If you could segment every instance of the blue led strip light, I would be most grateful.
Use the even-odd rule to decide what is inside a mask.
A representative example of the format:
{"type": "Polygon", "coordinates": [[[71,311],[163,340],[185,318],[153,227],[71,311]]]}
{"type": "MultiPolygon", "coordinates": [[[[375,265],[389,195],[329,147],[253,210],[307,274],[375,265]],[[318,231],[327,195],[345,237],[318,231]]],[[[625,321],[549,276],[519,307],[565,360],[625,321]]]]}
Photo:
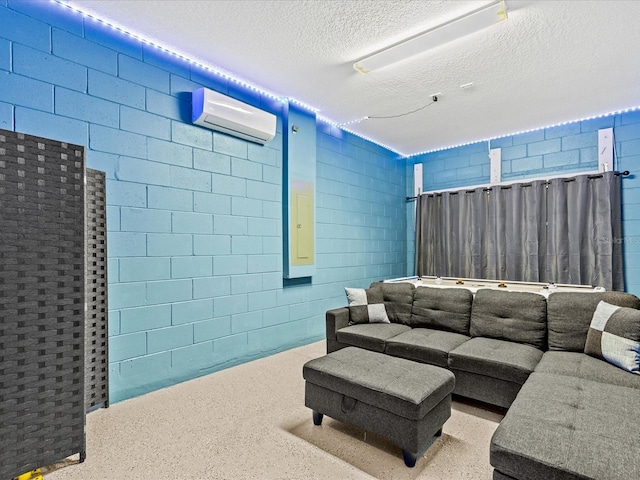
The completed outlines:
{"type": "Polygon", "coordinates": [[[348,125],[358,124],[367,117],[354,121],[343,123],[338,123],[325,116],[318,113],[320,110],[294,98],[278,96],[262,88],[245,81],[241,80],[223,72],[219,69],[209,66],[192,59],[187,56],[156,43],[113,23],[103,20],[62,0],[50,0],[50,2],[98,23],[110,28],[119,33],[164,52],[180,60],[214,74],[250,90],[282,103],[289,102],[316,114],[318,120],[398,154],[402,158],[408,158],[495,139],[527,133],[598,118],[634,111],[640,110],[640,106],[632,107],[612,112],[546,126],[492,137],[453,145],[409,154],[403,154],[394,148],[347,128],[348,125]]]}
{"type": "Polygon", "coordinates": [[[218,69],[192,59],[183,54],[177,52],[155,42],[149,40],[142,36],[115,24],[99,18],[92,14],[77,8],[70,4],[62,0],[50,0],[50,2],[82,16],[88,19],[105,26],[123,35],[141,42],[142,44],[150,46],[159,50],[187,63],[212,73],[225,79],[240,85],[250,90],[261,94],[269,98],[282,102],[288,100],[316,113],[317,109],[296,100],[284,98],[252,84],[234,77],[218,69]]]}
{"type": "Polygon", "coordinates": [[[90,13],[82,10],[62,0],[50,0],[50,2],[69,11],[109,28],[127,37],[132,38],[144,44],[157,49],[189,64],[207,71],[241,86],[247,89],[261,94],[282,103],[289,102],[316,114],[316,118],[321,121],[350,133],[396,153],[405,158],[405,156],[391,147],[358,133],[352,131],[345,128],[340,124],[322,115],[318,114],[320,110],[294,98],[278,96],[270,92],[265,89],[254,85],[246,81],[241,80],[223,72],[219,69],[202,63],[192,59],[185,55],[150,40],[139,34],[134,33],[114,23],[101,19],[90,13]]]}
{"type": "Polygon", "coordinates": [[[546,126],[496,136],[475,141],[471,141],[450,146],[414,153],[406,156],[407,158],[450,149],[477,143],[486,142],[496,139],[508,137],[547,129],[590,120],[612,116],[617,114],[621,114],[640,110],[640,105],[603,114],[595,115],[574,120],[562,122],[546,126]]]}

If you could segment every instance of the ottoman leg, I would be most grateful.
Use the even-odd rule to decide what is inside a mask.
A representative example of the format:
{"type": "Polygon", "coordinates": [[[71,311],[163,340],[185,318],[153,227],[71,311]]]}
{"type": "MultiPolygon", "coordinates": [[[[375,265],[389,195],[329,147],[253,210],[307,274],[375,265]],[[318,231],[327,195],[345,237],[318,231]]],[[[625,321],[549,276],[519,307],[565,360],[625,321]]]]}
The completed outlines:
{"type": "Polygon", "coordinates": [[[313,421],[314,425],[321,425],[323,418],[323,414],[314,410],[313,413],[313,421]]]}
{"type": "Polygon", "coordinates": [[[417,455],[411,453],[403,449],[402,451],[405,464],[407,467],[412,468],[415,466],[417,459],[417,455]]]}
{"type": "Polygon", "coordinates": [[[421,457],[436,440],[436,439],[442,435],[443,431],[441,427],[435,434],[433,438],[424,446],[419,453],[413,454],[403,449],[403,457],[406,467],[412,468],[415,466],[417,459],[421,457]]]}

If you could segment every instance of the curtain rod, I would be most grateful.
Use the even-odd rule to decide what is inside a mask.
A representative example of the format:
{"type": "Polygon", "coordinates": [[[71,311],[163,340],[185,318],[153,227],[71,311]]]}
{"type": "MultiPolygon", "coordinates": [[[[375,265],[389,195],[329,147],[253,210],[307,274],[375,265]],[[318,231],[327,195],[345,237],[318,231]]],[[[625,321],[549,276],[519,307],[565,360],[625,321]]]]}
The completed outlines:
{"type": "MultiPolygon", "coordinates": [[[[626,176],[630,175],[630,171],[626,170],[621,172],[618,171],[614,172],[614,175],[619,176],[626,176]]],[[[406,196],[404,201],[412,201],[417,199],[419,197],[415,196],[406,196]]],[[[492,187],[485,187],[484,190],[490,189],[492,187]]],[[[499,186],[499,183],[498,185],[495,186],[499,186]]]]}

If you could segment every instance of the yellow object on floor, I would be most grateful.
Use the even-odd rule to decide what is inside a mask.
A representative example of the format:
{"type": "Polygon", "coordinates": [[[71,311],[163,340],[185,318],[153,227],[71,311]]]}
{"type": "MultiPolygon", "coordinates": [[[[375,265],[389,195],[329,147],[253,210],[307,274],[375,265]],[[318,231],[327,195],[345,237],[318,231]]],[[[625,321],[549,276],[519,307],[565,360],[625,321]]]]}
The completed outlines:
{"type": "Polygon", "coordinates": [[[43,475],[42,477],[40,468],[35,470],[22,474],[15,478],[14,480],[43,480],[43,475]]]}

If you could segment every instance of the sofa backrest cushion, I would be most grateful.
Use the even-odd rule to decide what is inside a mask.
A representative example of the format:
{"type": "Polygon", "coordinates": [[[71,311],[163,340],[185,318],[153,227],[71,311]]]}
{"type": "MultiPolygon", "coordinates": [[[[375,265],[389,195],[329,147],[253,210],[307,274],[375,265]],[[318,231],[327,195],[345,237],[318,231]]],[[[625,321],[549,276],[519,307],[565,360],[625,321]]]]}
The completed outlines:
{"type": "Polygon", "coordinates": [[[422,286],[415,289],[410,326],[415,327],[423,327],[449,331],[462,334],[469,335],[469,328],[473,296],[471,290],[458,288],[437,288],[422,286]]]}
{"type": "Polygon", "coordinates": [[[549,295],[548,300],[548,350],[584,352],[587,335],[593,315],[600,301],[604,301],[617,306],[640,309],[640,299],[631,293],[613,292],[556,292],[549,295]]]}
{"type": "Polygon", "coordinates": [[[391,323],[398,323],[410,326],[415,286],[411,283],[406,282],[390,283],[386,283],[373,283],[370,288],[377,288],[378,284],[382,290],[382,294],[388,317],[391,323]]]}
{"type": "Polygon", "coordinates": [[[529,345],[541,349],[545,347],[546,322],[546,300],[544,296],[535,293],[523,292],[501,291],[489,289],[479,289],[476,294],[472,307],[470,326],[470,336],[475,337],[486,337],[510,341],[529,345]]]}

